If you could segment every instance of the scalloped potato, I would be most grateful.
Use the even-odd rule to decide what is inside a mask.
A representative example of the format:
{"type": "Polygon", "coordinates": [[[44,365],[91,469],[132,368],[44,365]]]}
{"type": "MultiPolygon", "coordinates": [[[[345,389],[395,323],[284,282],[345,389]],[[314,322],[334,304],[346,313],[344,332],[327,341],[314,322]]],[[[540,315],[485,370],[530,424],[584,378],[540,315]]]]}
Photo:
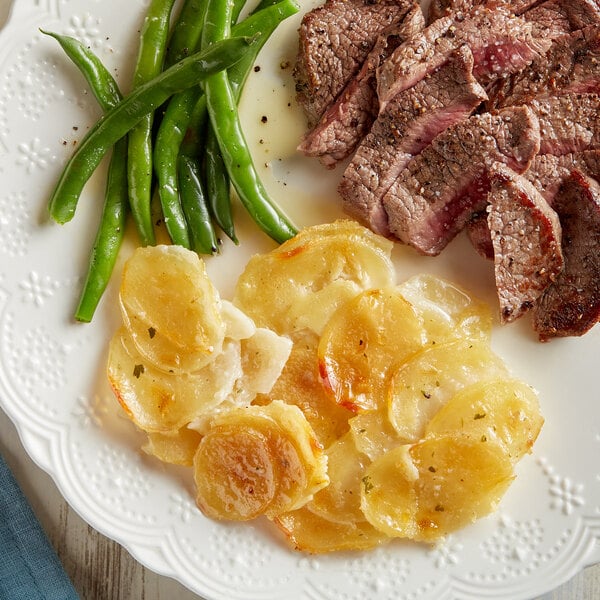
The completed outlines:
{"type": "Polygon", "coordinates": [[[293,238],[267,254],[253,256],[238,280],[233,301],[260,326],[269,328],[280,334],[288,334],[306,327],[320,333],[329,317],[337,308],[362,290],[392,285],[395,278],[394,268],[390,258],[392,243],[351,221],[338,221],[334,223],[306,228],[293,238]]]}
{"type": "Polygon", "coordinates": [[[272,517],[300,507],[310,500],[314,493],[328,484],[327,461],[320,445],[302,413],[297,407],[275,401],[268,405],[236,409],[217,416],[199,445],[194,458],[194,476],[197,492],[197,504],[206,515],[216,519],[247,520],[262,514],[272,517]]]}
{"type": "Polygon", "coordinates": [[[422,347],[422,323],[413,308],[395,288],[370,289],[361,293],[338,309],[329,320],[321,337],[319,348],[319,369],[325,386],[330,392],[337,403],[354,411],[373,410],[385,404],[387,372],[395,363],[412,355],[422,347]]]}
{"type": "Polygon", "coordinates": [[[370,523],[390,536],[420,540],[433,541],[471,523],[495,510],[500,499],[515,476],[511,461],[501,446],[494,442],[463,435],[446,435],[426,439],[409,446],[400,446],[380,457],[365,472],[361,494],[361,505],[370,523]]]}
{"type": "Polygon", "coordinates": [[[162,246],[137,248],[124,267],[119,295],[123,320],[139,353],[156,366],[166,371],[177,370],[194,371],[209,363],[220,350],[225,334],[225,326],[219,312],[220,302],[217,292],[207,275],[204,264],[195,253],[176,246],[162,246]]]}
{"type": "Polygon", "coordinates": [[[426,348],[406,361],[400,362],[391,373],[387,390],[387,402],[390,422],[400,437],[406,442],[416,441],[423,437],[426,425],[438,410],[442,408],[457,391],[468,385],[483,380],[501,377],[508,377],[508,372],[502,360],[494,353],[487,340],[463,339],[445,344],[437,344],[426,348]]]}
{"type": "Polygon", "coordinates": [[[543,424],[538,398],[529,386],[511,377],[505,364],[491,349],[491,314],[489,308],[456,285],[430,275],[418,275],[397,286],[390,257],[391,243],[350,220],[307,228],[272,252],[251,258],[236,287],[234,303],[221,299],[207,276],[202,262],[192,252],[162,247],[139,250],[125,268],[120,300],[124,324],[110,343],[107,372],[114,392],[129,418],[147,434],[143,450],[162,461],[192,467],[198,508],[209,518],[243,521],[266,515],[296,549],[315,553],[368,549],[394,538],[433,542],[493,511],[513,478],[515,463],[532,448],[543,424]]]}

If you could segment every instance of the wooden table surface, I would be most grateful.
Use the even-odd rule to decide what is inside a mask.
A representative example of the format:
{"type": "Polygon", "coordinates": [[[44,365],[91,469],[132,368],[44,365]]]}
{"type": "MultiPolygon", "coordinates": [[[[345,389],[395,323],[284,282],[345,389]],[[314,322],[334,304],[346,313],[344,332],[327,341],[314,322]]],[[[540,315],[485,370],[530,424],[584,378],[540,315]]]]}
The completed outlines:
{"type": "MultiPolygon", "coordinates": [[[[142,566],[121,546],[97,532],[83,521],[69,506],[60,494],[50,477],[33,463],[23,448],[13,425],[7,416],[0,410],[0,453],[8,463],[59,556],[82,600],[199,600],[197,596],[172,579],[155,574],[142,566]]],[[[535,600],[597,600],[600,596],[600,564],[585,570],[556,590],[535,600]]]]}

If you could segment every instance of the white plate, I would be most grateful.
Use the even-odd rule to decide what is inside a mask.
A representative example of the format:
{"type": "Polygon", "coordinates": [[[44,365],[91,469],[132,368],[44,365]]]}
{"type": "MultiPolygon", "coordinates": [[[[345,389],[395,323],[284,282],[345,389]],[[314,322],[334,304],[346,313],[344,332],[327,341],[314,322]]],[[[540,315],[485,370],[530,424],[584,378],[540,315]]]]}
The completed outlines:
{"type": "MultiPolygon", "coordinates": [[[[207,599],[363,600],[529,598],[550,590],[600,558],[600,395],[596,373],[600,348],[599,326],[582,338],[538,344],[526,319],[512,327],[496,327],[494,344],[515,373],[539,389],[546,423],[533,452],[518,466],[518,475],[497,513],[452,536],[438,548],[399,542],[370,552],[314,557],[292,552],[266,523],[224,524],[206,520],[194,506],[190,471],[162,465],[140,452],[140,436],[122,416],[105,382],[104,363],[107,342],[118,321],[114,284],[109,291],[92,325],[75,324],[71,319],[102,199],[102,177],[94,178],[84,191],[75,220],[62,227],[49,223],[45,204],[61,168],[77,141],[100,114],[85,84],[54,41],[39,34],[38,27],[75,35],[97,51],[127,91],[138,33],[146,2],[103,0],[18,0],[8,25],[0,34],[0,402],[16,425],[28,454],[52,476],[67,500],[93,527],[121,543],[148,568],[173,577],[207,599]]],[[[303,125],[294,103],[291,70],[285,61],[293,60],[298,16],[281,28],[259,59],[261,70],[250,77],[243,103],[244,118],[256,158],[269,189],[300,225],[331,220],[341,214],[334,190],[339,171],[329,172],[293,152],[303,125]]],[[[424,259],[401,247],[396,250],[399,279],[421,270],[443,274],[494,303],[492,268],[459,239],[438,259],[424,259]]],[[[230,297],[235,280],[251,252],[272,248],[273,244],[250,224],[239,210],[241,246],[225,245],[222,254],[207,264],[224,297],[230,297]]]]}

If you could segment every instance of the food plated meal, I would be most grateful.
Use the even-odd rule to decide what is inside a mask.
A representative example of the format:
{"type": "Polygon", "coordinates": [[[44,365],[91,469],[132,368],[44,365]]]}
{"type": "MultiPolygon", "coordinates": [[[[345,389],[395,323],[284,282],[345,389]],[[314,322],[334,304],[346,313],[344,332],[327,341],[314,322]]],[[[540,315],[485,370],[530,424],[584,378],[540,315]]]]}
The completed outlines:
{"type": "MultiPolygon", "coordinates": [[[[73,261],[73,246],[86,246],[96,223],[92,199],[102,195],[101,177],[97,177],[82,196],[75,222],[62,228],[46,226],[41,237],[32,237],[26,257],[36,275],[31,281],[8,269],[3,283],[8,292],[4,326],[16,352],[2,362],[12,367],[7,382],[10,414],[18,420],[33,453],[54,473],[74,505],[98,528],[125,542],[147,565],[172,574],[206,597],[254,596],[289,597],[299,594],[323,598],[336,597],[337,590],[369,597],[374,588],[391,596],[439,597],[442,589],[452,589],[457,597],[477,597],[484,588],[521,597],[532,596],[595,557],[591,541],[595,538],[597,495],[596,468],[558,441],[566,437],[579,440],[578,455],[593,456],[598,444],[592,419],[581,419],[582,413],[593,414],[592,358],[597,338],[594,328],[582,338],[539,344],[528,330],[526,318],[506,327],[494,326],[493,350],[506,361],[515,377],[539,389],[545,423],[532,455],[527,455],[517,466],[517,476],[495,514],[452,534],[436,547],[398,540],[373,550],[315,558],[292,553],[261,521],[230,526],[204,518],[195,507],[189,468],[166,467],[138,450],[147,442],[120,414],[101,368],[112,332],[118,329],[116,285],[110,285],[98,314],[89,326],[70,323],[78,288],[76,280],[85,269],[83,256],[73,261]],[[50,242],[64,286],[54,286],[58,275],[46,266],[50,242]],[[28,347],[33,358],[26,369],[18,366],[28,347]],[[576,410],[563,408],[567,388],[576,410]],[[48,353],[34,350],[42,346],[53,349],[48,353]],[[547,365],[564,365],[560,373],[547,365]],[[17,298],[36,298],[20,305],[17,298]],[[49,375],[35,378],[40,368],[49,375]]],[[[241,109],[255,162],[272,197],[278,199],[299,229],[343,217],[335,191],[339,174],[330,173],[294,152],[306,124],[296,106],[291,73],[297,20],[288,22],[266,48],[248,81],[241,109]],[[278,128],[290,133],[284,140],[276,135],[278,128]]],[[[493,274],[488,263],[473,254],[463,237],[456,240],[436,259],[422,257],[398,244],[393,249],[393,262],[402,282],[420,273],[433,273],[462,286],[496,307],[493,274]]],[[[225,241],[218,256],[206,259],[207,272],[224,299],[234,299],[234,286],[252,254],[270,252],[275,245],[237,210],[239,247],[225,241]]],[[[60,141],[61,132],[91,126],[98,115],[91,99],[76,111],[59,93],[52,105],[58,117],[41,141],[43,151],[56,135],[59,154],[47,170],[32,168],[31,184],[40,186],[40,212],[71,149],[60,141]]],[[[129,48],[122,26],[110,17],[108,8],[98,10],[99,27],[111,40],[111,48],[129,48]]],[[[56,69],[65,69],[64,59],[50,40],[38,37],[26,61],[52,54],[56,69]]],[[[24,58],[17,52],[3,62],[5,89],[14,90],[24,58]]],[[[75,2],[62,20],[48,17],[43,29],[74,33],[69,24],[79,8],[75,2]]],[[[80,98],[81,82],[71,70],[65,80],[58,78],[68,98],[80,98]]],[[[111,59],[100,52],[108,63],[123,69],[131,62],[118,53],[111,59]]],[[[143,10],[130,6],[131,32],[139,25],[143,10]]],[[[155,449],[161,450],[161,436],[154,436],[155,449]]],[[[122,261],[130,253],[126,240],[122,261]]],[[[2,111],[21,110],[2,104],[2,111]]],[[[34,110],[26,117],[36,124],[34,110]]]]}

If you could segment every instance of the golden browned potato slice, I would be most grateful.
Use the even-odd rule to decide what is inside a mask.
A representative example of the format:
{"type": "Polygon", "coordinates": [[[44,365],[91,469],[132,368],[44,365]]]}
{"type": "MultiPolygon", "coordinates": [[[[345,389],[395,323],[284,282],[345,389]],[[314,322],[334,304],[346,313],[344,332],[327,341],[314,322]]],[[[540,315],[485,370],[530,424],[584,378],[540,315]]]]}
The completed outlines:
{"type": "Polygon", "coordinates": [[[388,389],[388,405],[390,422],[404,442],[413,442],[422,438],[427,424],[439,409],[447,403],[454,394],[464,387],[479,381],[508,376],[504,363],[492,350],[487,341],[470,339],[430,346],[403,363],[399,364],[391,374],[388,389]]]}
{"type": "Polygon", "coordinates": [[[214,519],[247,520],[263,514],[269,517],[298,508],[307,502],[315,492],[328,484],[326,458],[308,423],[298,408],[277,401],[265,406],[254,406],[232,410],[216,417],[211,427],[200,443],[194,459],[194,475],[197,491],[197,504],[204,514],[214,519]]]}
{"type": "Polygon", "coordinates": [[[512,461],[516,462],[525,454],[530,452],[543,424],[538,398],[534,390],[523,382],[512,379],[500,379],[471,385],[458,392],[434,417],[427,426],[425,434],[429,437],[453,433],[463,433],[475,438],[494,440],[503,445],[512,461]]]}
{"type": "Polygon", "coordinates": [[[123,320],[139,352],[150,362],[166,371],[175,370],[192,371],[201,368],[213,359],[220,349],[225,335],[225,327],[219,312],[219,299],[218,294],[207,275],[204,264],[195,253],[173,245],[138,248],[127,262],[124,268],[120,291],[120,298],[123,320]]]}
{"type": "Polygon", "coordinates": [[[410,446],[397,446],[374,461],[364,472],[361,481],[361,508],[366,519],[376,528],[391,537],[397,537],[416,538],[418,533],[417,518],[417,492],[415,483],[419,476],[418,470],[414,466],[410,452],[410,446]]]}
{"type": "Polygon", "coordinates": [[[320,333],[329,317],[338,307],[364,289],[393,285],[396,274],[390,258],[392,243],[352,221],[339,221],[334,223],[306,228],[293,238],[269,253],[252,257],[237,282],[234,303],[250,316],[258,326],[267,327],[281,334],[288,334],[306,327],[320,333]]]}
{"type": "Polygon", "coordinates": [[[350,419],[349,424],[354,443],[358,451],[366,455],[372,460],[374,460],[389,450],[403,443],[397,432],[392,426],[390,422],[387,407],[383,407],[375,411],[367,411],[359,414],[350,419]]]}
{"type": "Polygon", "coordinates": [[[363,550],[375,547],[390,539],[366,521],[354,523],[338,523],[330,521],[310,511],[305,506],[297,510],[279,515],[273,520],[296,550],[312,553],[323,553],[348,550],[363,550]]]}
{"type": "Polygon", "coordinates": [[[299,407],[314,430],[317,437],[325,449],[348,430],[348,419],[353,415],[350,411],[336,404],[331,397],[324,389],[319,376],[318,370],[317,349],[319,338],[315,333],[309,330],[303,330],[292,335],[293,346],[289,357],[279,377],[268,394],[259,394],[252,403],[262,405],[267,404],[274,400],[280,400],[299,407]]]}
{"type": "Polygon", "coordinates": [[[348,433],[332,444],[326,451],[330,484],[315,494],[313,499],[305,506],[311,511],[332,522],[347,523],[353,523],[364,521],[365,517],[360,508],[360,491],[361,481],[365,468],[370,462],[369,458],[357,450],[351,434],[348,433]]]}
{"type": "Polygon", "coordinates": [[[200,442],[202,436],[196,431],[184,427],[177,431],[166,433],[148,433],[148,438],[143,450],[150,455],[154,456],[164,462],[180,465],[189,466],[193,465],[193,458],[200,442]]]}
{"type": "Polygon", "coordinates": [[[429,438],[411,446],[401,446],[384,455],[368,468],[363,479],[362,496],[362,508],[369,522],[390,536],[403,537],[419,540],[434,541],[494,511],[501,498],[513,479],[512,463],[503,448],[497,443],[459,435],[429,438]]]}
{"type": "Polygon", "coordinates": [[[398,287],[403,296],[414,306],[417,313],[422,316],[428,342],[442,343],[464,338],[470,338],[489,339],[492,331],[492,314],[488,305],[474,297],[459,286],[436,276],[428,274],[419,274],[402,283],[398,287]]]}
{"type": "Polygon", "coordinates": [[[367,290],[339,308],[328,322],[319,344],[319,368],[324,384],[338,403],[356,412],[363,410],[374,410],[385,405],[386,395],[386,379],[389,369],[398,362],[407,359],[422,347],[422,325],[411,304],[394,288],[367,290]]]}
{"type": "Polygon", "coordinates": [[[155,367],[143,356],[139,353],[127,330],[123,326],[112,339],[109,348],[107,372],[110,383],[117,398],[127,414],[136,425],[145,431],[167,433],[175,431],[186,425],[200,415],[208,413],[220,404],[233,391],[235,382],[242,376],[241,360],[239,342],[226,343],[217,358],[205,367],[193,373],[180,373],[176,376],[155,367]]]}

